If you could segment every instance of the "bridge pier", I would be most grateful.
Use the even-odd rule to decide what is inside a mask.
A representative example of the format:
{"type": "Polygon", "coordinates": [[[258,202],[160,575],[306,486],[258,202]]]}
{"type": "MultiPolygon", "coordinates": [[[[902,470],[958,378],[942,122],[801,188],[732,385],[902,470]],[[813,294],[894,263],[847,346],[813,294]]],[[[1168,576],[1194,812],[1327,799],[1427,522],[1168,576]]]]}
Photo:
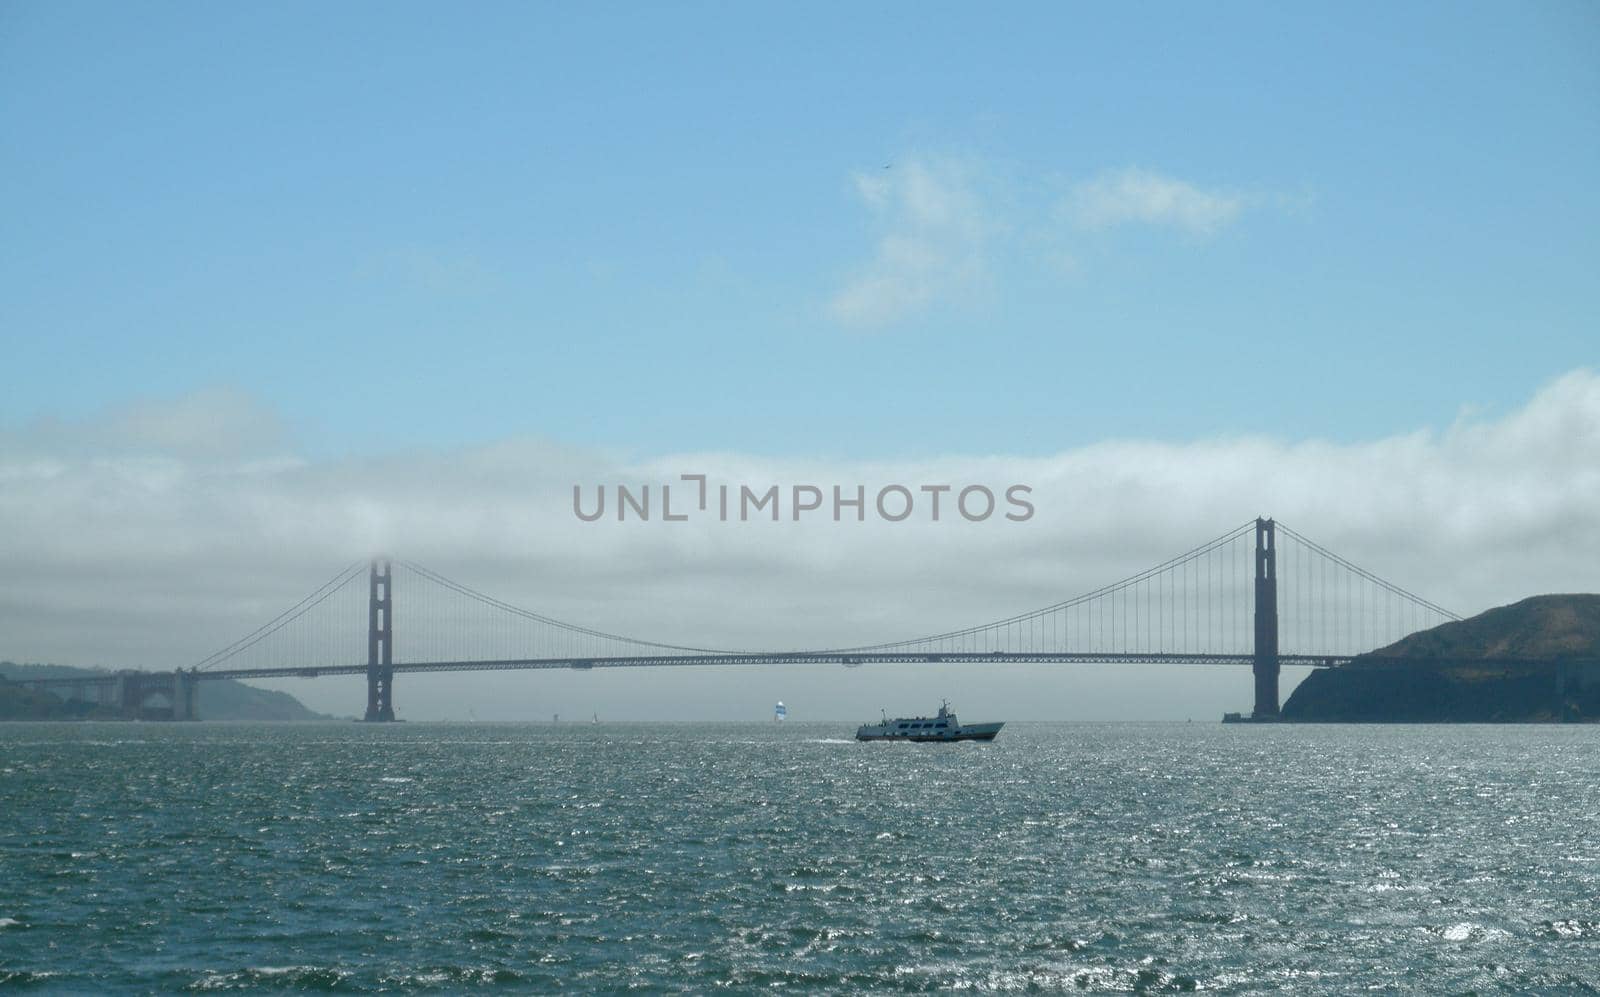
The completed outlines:
{"type": "Polygon", "coordinates": [[[175,671],[172,680],[172,720],[177,721],[198,720],[197,703],[198,683],[191,674],[180,668],[175,671]]]}
{"type": "Polygon", "coordinates": [[[136,705],[130,707],[130,698],[136,697],[136,692],[132,687],[136,685],[137,680],[133,677],[133,673],[125,670],[116,673],[112,688],[112,703],[123,719],[137,719],[137,709],[136,705]]]}
{"type": "Polygon", "coordinates": [[[1258,518],[1256,522],[1253,673],[1255,690],[1255,702],[1252,716],[1256,719],[1277,719],[1280,711],[1277,594],[1275,556],[1275,524],[1273,520],[1258,518]]]}
{"type": "Polygon", "coordinates": [[[115,688],[115,701],[117,710],[124,720],[141,720],[142,705],[147,692],[146,681],[141,673],[129,670],[118,672],[115,688]]]}
{"type": "Polygon", "coordinates": [[[370,722],[389,722],[395,719],[393,703],[393,628],[392,569],[389,560],[374,558],[369,567],[369,650],[366,676],[368,685],[367,706],[364,720],[370,722]]]}

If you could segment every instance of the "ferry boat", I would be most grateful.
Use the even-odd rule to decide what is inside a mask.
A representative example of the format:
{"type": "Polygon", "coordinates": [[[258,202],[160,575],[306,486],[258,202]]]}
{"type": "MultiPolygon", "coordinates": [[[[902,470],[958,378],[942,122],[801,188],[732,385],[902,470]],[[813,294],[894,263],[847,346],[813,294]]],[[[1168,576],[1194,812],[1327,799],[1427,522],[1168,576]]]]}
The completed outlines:
{"type": "Polygon", "coordinates": [[[860,725],[855,738],[862,741],[887,740],[903,740],[916,742],[973,740],[992,741],[1001,729],[1003,722],[960,724],[955,713],[949,709],[948,701],[944,701],[935,717],[896,718],[892,720],[884,716],[880,723],[860,725]]]}

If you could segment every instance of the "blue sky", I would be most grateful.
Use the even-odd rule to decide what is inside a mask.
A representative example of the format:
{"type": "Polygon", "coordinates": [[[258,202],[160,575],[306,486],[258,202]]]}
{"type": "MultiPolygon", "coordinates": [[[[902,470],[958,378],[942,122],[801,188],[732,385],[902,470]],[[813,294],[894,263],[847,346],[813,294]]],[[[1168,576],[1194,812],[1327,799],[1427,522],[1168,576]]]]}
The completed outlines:
{"type": "MultiPolygon", "coordinates": [[[[1257,515],[1273,515],[1377,574],[1465,614],[1548,591],[1594,591],[1600,480],[1600,8],[1591,3],[995,5],[0,3],[0,564],[0,658],[165,669],[194,662],[293,604],[341,565],[384,550],[560,620],[694,646],[846,647],[1001,619],[1123,578],[1257,515]],[[572,485],[676,481],[682,472],[737,484],[1028,483],[1039,513],[1026,524],[579,523],[571,511],[572,485]]],[[[1183,718],[1248,707],[1247,675],[1038,665],[998,684],[986,672],[884,671],[864,686],[830,671],[588,680],[495,673],[406,685],[407,717],[764,716],[778,697],[807,717],[859,715],[864,703],[953,700],[997,718],[1183,718]]],[[[284,681],[311,704],[340,713],[360,705],[351,685],[284,681]]]]}
{"type": "Polygon", "coordinates": [[[0,416],[12,428],[220,386],[257,398],[287,421],[290,450],[330,457],[532,436],[644,455],[694,450],[865,458],[966,453],[1046,454],[1108,438],[1190,439],[1248,434],[1352,441],[1451,420],[1464,405],[1510,409],[1560,373],[1595,361],[1600,215],[1600,8],[1584,3],[1300,5],[728,5],[98,4],[0,4],[0,328],[8,372],[0,416]]]}

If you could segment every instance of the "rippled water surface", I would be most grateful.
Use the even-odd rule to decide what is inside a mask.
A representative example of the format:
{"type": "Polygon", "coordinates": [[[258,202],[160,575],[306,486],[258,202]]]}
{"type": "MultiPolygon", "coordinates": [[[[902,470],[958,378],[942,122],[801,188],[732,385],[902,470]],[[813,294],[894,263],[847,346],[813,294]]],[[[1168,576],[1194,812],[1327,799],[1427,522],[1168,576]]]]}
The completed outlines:
{"type": "Polygon", "coordinates": [[[0,728],[0,984],[59,991],[294,988],[348,990],[751,989],[783,984],[834,991],[931,989],[1349,993],[1357,990],[1593,993],[1600,979],[1600,727],[1224,727],[1220,725],[1009,725],[993,745],[855,744],[846,725],[9,725],[0,728]]]}

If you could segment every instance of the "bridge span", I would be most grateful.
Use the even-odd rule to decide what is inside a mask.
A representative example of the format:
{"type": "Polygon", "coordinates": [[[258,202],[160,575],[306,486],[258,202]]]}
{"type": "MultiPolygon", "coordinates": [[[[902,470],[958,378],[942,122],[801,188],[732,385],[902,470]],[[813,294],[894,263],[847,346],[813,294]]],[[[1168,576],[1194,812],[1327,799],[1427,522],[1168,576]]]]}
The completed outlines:
{"type": "Polygon", "coordinates": [[[794,650],[725,650],[647,641],[567,623],[506,603],[410,562],[378,558],[346,568],[293,607],[190,668],[156,672],[123,670],[98,676],[25,680],[31,686],[58,689],[114,707],[125,716],[147,715],[153,698],[168,701],[172,719],[198,719],[198,685],[205,681],[364,675],[367,681],[366,721],[395,720],[394,676],[409,673],[563,669],[803,664],[1058,663],[1249,665],[1253,672],[1254,718],[1269,719],[1279,714],[1279,675],[1283,664],[1330,668],[1422,627],[1457,618],[1453,613],[1373,575],[1271,519],[1259,518],[1160,564],[1080,596],[1000,620],[885,644],[794,650]],[[417,582],[410,654],[396,651],[396,569],[417,582]],[[365,628],[350,626],[364,608],[365,628]],[[364,635],[364,656],[350,645],[364,635]],[[1279,533],[1292,543],[1285,560],[1279,533]]]}

